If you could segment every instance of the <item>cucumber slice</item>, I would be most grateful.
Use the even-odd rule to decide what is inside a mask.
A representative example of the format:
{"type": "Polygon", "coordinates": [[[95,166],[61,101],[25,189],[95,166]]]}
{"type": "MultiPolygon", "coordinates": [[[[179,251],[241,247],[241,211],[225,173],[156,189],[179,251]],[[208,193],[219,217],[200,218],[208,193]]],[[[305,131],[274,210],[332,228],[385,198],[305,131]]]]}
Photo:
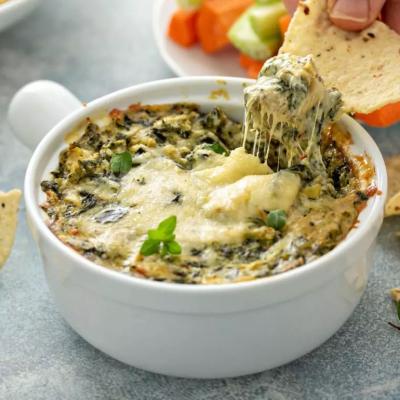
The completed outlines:
{"type": "Polygon", "coordinates": [[[258,36],[262,39],[266,39],[275,36],[279,35],[279,18],[287,13],[285,6],[282,3],[278,2],[273,4],[260,6],[252,6],[249,10],[249,17],[251,25],[254,30],[258,36]]]}
{"type": "Polygon", "coordinates": [[[182,9],[186,9],[191,10],[196,9],[200,7],[203,1],[204,0],[176,0],[178,7],[182,9]]]}
{"type": "Polygon", "coordinates": [[[254,59],[260,60],[264,60],[275,54],[279,47],[281,41],[280,36],[273,37],[263,40],[255,33],[251,25],[249,17],[249,11],[247,10],[234,24],[230,29],[228,33],[228,38],[233,45],[243,53],[254,59]]]}

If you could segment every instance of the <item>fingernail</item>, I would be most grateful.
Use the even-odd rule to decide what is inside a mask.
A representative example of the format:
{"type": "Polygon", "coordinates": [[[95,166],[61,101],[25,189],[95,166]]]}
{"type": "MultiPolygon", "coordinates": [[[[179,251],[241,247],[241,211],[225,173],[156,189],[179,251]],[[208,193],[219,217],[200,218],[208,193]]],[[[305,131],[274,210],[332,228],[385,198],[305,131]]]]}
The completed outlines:
{"type": "Polygon", "coordinates": [[[369,16],[369,12],[368,1],[359,1],[337,0],[331,9],[330,13],[330,17],[335,19],[342,20],[351,21],[359,23],[367,23],[369,16]]]}

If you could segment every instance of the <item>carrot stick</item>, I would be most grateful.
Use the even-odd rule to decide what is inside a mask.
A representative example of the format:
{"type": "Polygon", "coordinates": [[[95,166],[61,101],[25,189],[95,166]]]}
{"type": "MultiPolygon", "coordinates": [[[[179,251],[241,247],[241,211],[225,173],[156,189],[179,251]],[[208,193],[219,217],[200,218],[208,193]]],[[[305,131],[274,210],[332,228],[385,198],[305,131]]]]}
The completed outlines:
{"type": "Polygon", "coordinates": [[[201,45],[204,51],[208,53],[213,53],[223,48],[229,44],[229,41],[227,35],[229,29],[236,20],[253,2],[253,0],[205,0],[199,10],[199,14],[196,25],[197,34],[201,45]]]}
{"type": "Polygon", "coordinates": [[[198,15],[197,11],[178,9],[173,15],[170,21],[168,29],[168,36],[176,43],[180,45],[185,47],[189,47],[197,42],[197,36],[195,26],[198,15]]]}
{"type": "Polygon", "coordinates": [[[239,62],[242,68],[247,69],[250,67],[255,60],[243,53],[240,53],[239,58],[239,62]]]}
{"type": "Polygon", "coordinates": [[[288,28],[291,20],[291,16],[288,14],[286,14],[279,18],[279,24],[280,32],[283,38],[288,28]]]}
{"type": "Polygon", "coordinates": [[[250,78],[256,79],[264,63],[264,61],[262,61],[254,59],[243,53],[240,53],[239,58],[239,62],[242,67],[243,68],[247,70],[247,73],[250,78]]]}
{"type": "Polygon", "coordinates": [[[248,76],[253,79],[256,79],[264,63],[263,61],[256,60],[252,60],[252,63],[248,66],[247,71],[248,76]]]}
{"type": "Polygon", "coordinates": [[[360,120],[371,126],[376,127],[387,127],[399,121],[400,121],[400,102],[389,104],[373,112],[368,114],[356,113],[355,117],[360,120]]]}

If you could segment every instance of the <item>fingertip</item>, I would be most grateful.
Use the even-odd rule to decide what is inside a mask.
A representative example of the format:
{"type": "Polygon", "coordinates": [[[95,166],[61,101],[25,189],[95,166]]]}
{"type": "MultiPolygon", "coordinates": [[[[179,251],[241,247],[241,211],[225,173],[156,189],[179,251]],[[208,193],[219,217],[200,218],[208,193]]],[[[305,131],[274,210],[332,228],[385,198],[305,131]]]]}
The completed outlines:
{"type": "Polygon", "coordinates": [[[331,21],[336,25],[342,29],[352,31],[359,31],[364,29],[371,25],[376,19],[380,13],[385,2],[385,0],[361,0],[357,1],[349,0],[338,0],[330,2],[329,13],[331,21]]]}
{"type": "Polygon", "coordinates": [[[285,5],[288,11],[291,15],[295,12],[296,9],[298,4],[298,0],[283,0],[283,2],[285,5]]]}
{"type": "Polygon", "coordinates": [[[388,0],[383,10],[383,19],[385,23],[387,23],[389,27],[395,31],[400,34],[400,0],[388,0]]]}
{"type": "Polygon", "coordinates": [[[351,31],[360,31],[366,28],[371,25],[373,21],[360,21],[342,18],[331,16],[330,15],[330,20],[338,27],[344,30],[351,31]]]}

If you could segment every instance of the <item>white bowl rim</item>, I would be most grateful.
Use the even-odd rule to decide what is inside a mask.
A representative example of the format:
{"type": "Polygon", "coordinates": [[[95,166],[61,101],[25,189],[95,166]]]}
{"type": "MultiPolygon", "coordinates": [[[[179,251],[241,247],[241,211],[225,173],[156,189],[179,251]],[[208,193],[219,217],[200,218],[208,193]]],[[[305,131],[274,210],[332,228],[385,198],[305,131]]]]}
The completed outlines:
{"type": "Polygon", "coordinates": [[[17,8],[29,3],[39,2],[37,1],[39,0],[9,0],[2,4],[0,4],[0,17],[2,13],[6,13],[6,12],[15,8],[17,8]]]}
{"type": "MultiPolygon", "coordinates": [[[[159,86],[171,86],[175,83],[214,82],[222,80],[234,84],[250,83],[255,81],[250,79],[233,77],[211,76],[196,76],[165,79],[144,83],[119,90],[96,99],[89,103],[85,107],[70,114],[56,125],[42,140],[34,152],[29,163],[25,177],[24,195],[27,212],[35,226],[43,237],[50,242],[68,258],[89,272],[100,275],[107,279],[113,280],[119,284],[134,286],[165,292],[188,294],[192,293],[225,293],[235,291],[239,292],[252,290],[258,287],[269,287],[276,284],[305,278],[331,261],[339,254],[344,252],[357,243],[367,234],[370,226],[378,221],[384,206],[387,183],[386,168],[380,151],[373,139],[356,121],[346,115],[342,119],[347,125],[352,124],[358,128],[357,135],[361,137],[364,147],[368,148],[368,154],[374,163],[376,175],[376,185],[383,194],[372,196],[372,201],[367,219],[358,225],[351,237],[347,237],[336,247],[321,257],[298,268],[272,276],[243,282],[216,284],[182,284],[170,282],[161,282],[136,277],[106,268],[87,259],[61,242],[51,231],[45,222],[41,214],[40,207],[36,200],[34,180],[40,160],[47,151],[48,146],[61,135],[66,134],[66,128],[72,124],[77,124],[87,116],[99,109],[111,109],[113,103],[126,96],[159,86]]],[[[190,102],[190,97],[186,100],[190,102]]]]}

